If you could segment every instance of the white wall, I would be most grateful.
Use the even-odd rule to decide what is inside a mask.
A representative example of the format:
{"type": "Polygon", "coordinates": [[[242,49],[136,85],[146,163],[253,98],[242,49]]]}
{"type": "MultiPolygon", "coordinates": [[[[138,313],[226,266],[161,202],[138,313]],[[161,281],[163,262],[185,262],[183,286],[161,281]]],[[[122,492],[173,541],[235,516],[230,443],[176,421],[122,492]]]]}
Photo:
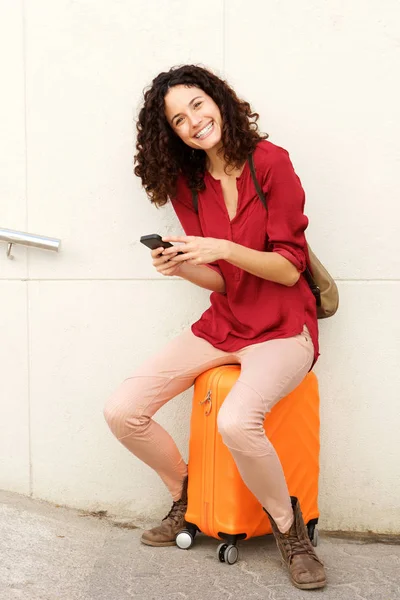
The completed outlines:
{"type": "MultiPolygon", "coordinates": [[[[208,304],[208,294],[183,281],[163,279],[154,274],[145,249],[137,241],[142,233],[180,231],[170,207],[157,211],[149,203],[132,173],[135,117],[143,89],[158,72],[175,64],[202,63],[224,75],[261,115],[261,125],[272,141],[288,149],[307,192],[307,213],[310,218],[309,242],[337,279],[341,295],[341,309],[333,319],[321,323],[321,357],[316,369],[320,381],[322,429],[320,498],[321,528],[399,532],[400,482],[398,462],[400,330],[398,315],[400,245],[397,230],[399,215],[397,178],[400,161],[399,90],[399,4],[393,0],[282,2],[253,1],[246,13],[238,0],[191,2],[180,0],[164,2],[85,0],[17,0],[0,3],[0,65],[3,83],[0,98],[0,226],[62,238],[61,254],[14,247],[14,261],[6,259],[6,244],[0,244],[0,487],[72,506],[133,516],[139,520],[163,514],[170,500],[159,479],[113,439],[102,417],[102,407],[109,394],[143,359],[192,322],[208,304]]],[[[159,413],[159,419],[172,432],[186,457],[191,392],[174,400],[159,413]]]]}

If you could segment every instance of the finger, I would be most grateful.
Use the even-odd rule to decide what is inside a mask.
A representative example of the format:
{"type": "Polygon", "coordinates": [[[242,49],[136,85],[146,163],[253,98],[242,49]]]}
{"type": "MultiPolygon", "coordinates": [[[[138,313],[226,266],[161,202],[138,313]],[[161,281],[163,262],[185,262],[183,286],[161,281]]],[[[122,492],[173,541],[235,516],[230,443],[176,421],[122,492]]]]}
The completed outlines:
{"type": "Polygon", "coordinates": [[[174,255],[170,260],[169,258],[168,263],[175,264],[179,264],[181,261],[181,257],[184,256],[180,254],[178,255],[174,255]]]}
{"type": "Polygon", "coordinates": [[[192,260],[197,259],[201,260],[197,253],[193,252],[187,252],[183,255],[178,255],[175,260],[180,262],[185,261],[194,261],[192,260]]]}
{"type": "Polygon", "coordinates": [[[170,258],[168,257],[161,256],[161,257],[154,260],[153,261],[153,266],[158,267],[159,267],[166,264],[171,262],[172,259],[168,259],[170,258]]]}
{"type": "Polygon", "coordinates": [[[157,256],[158,256],[162,253],[164,249],[163,247],[160,247],[151,251],[151,255],[153,258],[157,258],[157,256]]]}
{"type": "Polygon", "coordinates": [[[165,267],[159,267],[161,268],[157,269],[158,272],[163,275],[168,275],[173,273],[177,270],[177,266],[175,265],[171,266],[165,267]]]}
{"type": "Polygon", "coordinates": [[[193,240],[194,238],[194,236],[167,236],[162,238],[163,241],[172,242],[187,243],[193,240]]]}
{"type": "Polygon", "coordinates": [[[175,246],[170,248],[164,249],[163,254],[165,256],[176,255],[177,253],[182,251],[184,247],[184,245],[179,245],[181,246],[175,246]]]}
{"type": "Polygon", "coordinates": [[[187,260],[186,258],[187,254],[179,254],[169,261],[168,262],[179,264],[186,261],[187,260]]]}
{"type": "Polygon", "coordinates": [[[157,259],[166,262],[170,260],[171,260],[171,258],[175,257],[179,254],[175,251],[174,253],[170,253],[166,254],[164,252],[160,254],[159,258],[157,259]]]}
{"type": "Polygon", "coordinates": [[[170,260],[178,255],[178,252],[174,251],[176,252],[170,253],[166,253],[164,252],[162,253],[160,258],[165,259],[163,260],[168,261],[170,260]]]}
{"type": "Polygon", "coordinates": [[[177,254],[176,259],[177,260],[181,261],[185,261],[189,259],[190,258],[194,258],[198,257],[198,250],[193,250],[195,249],[190,250],[189,247],[187,250],[185,247],[185,252],[181,253],[181,252],[177,254]]]}
{"type": "Polygon", "coordinates": [[[159,254],[161,255],[157,257],[153,260],[153,264],[160,265],[165,263],[169,261],[169,257],[167,256],[166,258],[163,254],[159,254]]]}

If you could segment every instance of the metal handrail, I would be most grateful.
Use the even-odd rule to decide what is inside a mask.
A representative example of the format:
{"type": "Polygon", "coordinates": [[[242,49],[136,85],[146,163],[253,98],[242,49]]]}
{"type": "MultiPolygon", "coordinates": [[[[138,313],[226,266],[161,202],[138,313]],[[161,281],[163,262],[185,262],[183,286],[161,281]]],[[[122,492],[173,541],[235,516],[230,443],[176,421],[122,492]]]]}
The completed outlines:
{"type": "Polygon", "coordinates": [[[62,240],[41,235],[27,233],[19,231],[0,228],[0,242],[2,241],[8,243],[7,252],[7,258],[13,258],[11,254],[12,245],[16,244],[48,250],[58,252],[62,240]]]}

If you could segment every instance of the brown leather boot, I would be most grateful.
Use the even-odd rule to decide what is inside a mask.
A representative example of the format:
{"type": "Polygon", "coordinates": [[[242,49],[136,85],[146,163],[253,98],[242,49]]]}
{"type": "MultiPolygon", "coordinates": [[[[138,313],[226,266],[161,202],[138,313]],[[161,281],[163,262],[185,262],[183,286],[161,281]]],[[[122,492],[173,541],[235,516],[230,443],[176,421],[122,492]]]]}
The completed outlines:
{"type": "Polygon", "coordinates": [[[185,515],[187,508],[187,491],[188,479],[187,476],[184,480],[181,498],[177,501],[174,501],[171,509],[160,525],[150,530],[145,531],[141,538],[141,542],[147,545],[154,546],[170,546],[175,545],[175,537],[185,526],[185,515]]]}
{"type": "Polygon", "coordinates": [[[291,497],[292,504],[294,515],[294,521],[288,532],[283,534],[279,530],[275,522],[267,511],[275,539],[283,561],[288,568],[290,577],[293,584],[300,589],[313,589],[325,587],[326,579],[323,563],[317,556],[311,543],[304,523],[299,503],[297,498],[291,497]]]}

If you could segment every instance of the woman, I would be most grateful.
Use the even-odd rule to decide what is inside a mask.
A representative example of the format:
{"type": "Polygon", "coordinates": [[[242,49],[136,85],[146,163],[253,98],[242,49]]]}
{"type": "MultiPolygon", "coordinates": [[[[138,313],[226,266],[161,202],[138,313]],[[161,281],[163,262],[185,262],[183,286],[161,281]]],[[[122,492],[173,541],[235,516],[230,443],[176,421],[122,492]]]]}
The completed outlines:
{"type": "Polygon", "coordinates": [[[269,142],[258,132],[257,115],[227,84],[208,70],[195,66],[183,66],[158,75],[144,96],[144,104],[139,114],[135,174],[139,176],[151,201],[160,207],[170,200],[187,235],[162,239],[179,243],[180,255],[175,247],[152,250],[153,266],[164,276],[178,276],[211,291],[211,306],[191,328],[180,335],[124,382],[106,405],[105,415],[112,432],[135,455],[155,470],[171,492],[173,503],[171,510],[159,526],[143,533],[142,542],[154,546],[174,545],[177,531],[183,528],[187,501],[187,467],[170,435],[152,419],[157,410],[172,398],[190,387],[199,374],[217,365],[241,363],[241,375],[224,402],[218,416],[218,427],[245,483],[266,510],[282,557],[296,586],[307,590],[325,586],[324,568],[308,539],[297,498],[290,498],[280,462],[262,427],[266,413],[301,382],[318,357],[318,336],[315,300],[302,274],[308,262],[307,248],[304,233],[309,220],[303,215],[304,193],[286,151],[269,142]],[[258,180],[267,198],[268,214],[257,195],[247,158],[252,154],[258,180]]]}

